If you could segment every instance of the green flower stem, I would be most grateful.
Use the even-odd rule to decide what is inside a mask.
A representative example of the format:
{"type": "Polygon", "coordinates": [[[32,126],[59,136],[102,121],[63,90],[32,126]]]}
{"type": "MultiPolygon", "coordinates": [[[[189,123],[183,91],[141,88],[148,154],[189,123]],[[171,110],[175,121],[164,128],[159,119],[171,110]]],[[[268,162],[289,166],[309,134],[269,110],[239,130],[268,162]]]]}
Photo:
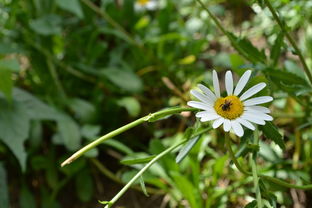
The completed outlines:
{"type": "MultiPolygon", "coordinates": [[[[299,185],[293,184],[286,182],[283,180],[269,176],[261,174],[259,174],[260,177],[266,180],[276,184],[284,187],[298,189],[307,190],[311,190],[312,188],[312,184],[304,185],[299,185]]],[[[247,176],[251,176],[253,174],[247,171],[243,168],[242,167],[236,158],[231,146],[231,142],[228,136],[226,136],[225,139],[226,145],[228,149],[232,160],[239,171],[247,176]]]]}
{"type": "Polygon", "coordinates": [[[64,161],[61,165],[62,167],[72,162],[88,151],[97,146],[103,142],[124,132],[134,127],[147,121],[152,122],[157,120],[163,117],[178,113],[185,111],[196,111],[199,109],[193,108],[181,107],[177,107],[175,108],[171,108],[152,113],[148,115],[138,119],[113,131],[105,135],[90,143],[76,152],[70,157],[64,161]]]}
{"type": "Polygon", "coordinates": [[[228,38],[232,45],[235,49],[237,51],[247,60],[252,61],[240,48],[236,42],[226,30],[222,25],[220,22],[208,8],[201,0],[196,0],[208,14],[212,20],[213,20],[216,25],[222,32],[228,38]]]}
{"type": "Polygon", "coordinates": [[[274,18],[279,25],[281,29],[290,43],[293,47],[301,62],[303,66],[303,68],[308,78],[312,85],[312,76],[310,71],[302,54],[294,39],[292,37],[288,32],[287,29],[287,25],[281,21],[276,11],[271,4],[269,0],[264,0],[265,3],[271,12],[274,18]]]}
{"type": "MultiPolygon", "coordinates": [[[[108,208],[115,204],[118,199],[129,189],[132,184],[142,176],[144,172],[156,162],[164,156],[172,151],[181,145],[187,142],[188,140],[189,139],[185,139],[181,141],[165,150],[159,154],[154,158],[139,171],[123,188],[115,195],[113,199],[109,201],[105,207],[106,208],[108,208]]],[[[192,135],[192,138],[200,135],[212,129],[213,128],[209,127],[207,128],[202,130],[192,135]]]]}
{"type": "MultiPolygon", "coordinates": [[[[257,171],[257,166],[256,162],[257,156],[257,152],[252,152],[254,153],[250,154],[250,161],[252,169],[252,173],[253,179],[257,202],[257,208],[261,208],[263,207],[261,194],[259,184],[259,179],[257,171]]],[[[259,145],[259,133],[257,127],[256,130],[254,132],[254,143],[255,145],[259,145]]]]}
{"type": "Polygon", "coordinates": [[[236,158],[231,146],[231,142],[228,134],[227,132],[225,135],[225,142],[229,152],[231,158],[235,165],[239,171],[246,175],[251,175],[251,173],[245,170],[240,164],[236,158]]]}

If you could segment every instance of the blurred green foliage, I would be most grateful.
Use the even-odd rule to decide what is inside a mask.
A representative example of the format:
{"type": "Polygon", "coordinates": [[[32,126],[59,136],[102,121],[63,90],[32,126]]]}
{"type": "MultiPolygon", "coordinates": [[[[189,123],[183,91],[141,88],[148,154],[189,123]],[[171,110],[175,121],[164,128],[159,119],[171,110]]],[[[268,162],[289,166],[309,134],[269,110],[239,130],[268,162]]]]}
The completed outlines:
{"type": "MultiPolygon", "coordinates": [[[[240,76],[246,69],[253,68],[253,73],[262,75],[252,79],[250,85],[264,81],[269,85],[266,94],[270,93],[275,99],[271,107],[275,121],[263,129],[265,137],[260,144],[260,156],[261,172],[302,183],[309,183],[311,179],[312,134],[311,99],[312,88],[291,45],[286,41],[285,34],[275,22],[263,1],[235,1],[209,0],[203,1],[227,31],[225,36],[203,8],[193,0],[156,0],[156,7],[141,6],[134,0],[117,1],[109,0],[44,0],[0,0],[0,203],[2,208],[13,207],[29,208],[42,207],[99,207],[97,200],[109,200],[118,190],[121,184],[127,183],[144,164],[173,143],[190,135],[186,129],[194,124],[194,118],[188,114],[141,126],[106,142],[69,166],[61,168],[60,163],[73,152],[102,135],[139,117],[169,106],[184,105],[190,99],[188,91],[199,82],[211,85],[211,68],[221,72],[230,68],[240,76]]],[[[135,196],[140,198],[140,207],[255,207],[253,189],[249,185],[253,180],[237,172],[229,161],[222,131],[216,130],[188,143],[179,154],[178,162],[173,154],[166,156],[145,173],[141,182],[133,186],[135,196]],[[140,194],[144,181],[149,198],[140,194]]],[[[271,1],[302,51],[308,66],[312,69],[312,1],[300,1],[278,0],[271,1]]],[[[283,188],[261,180],[261,188],[270,207],[291,207],[295,204],[311,207],[311,192],[283,188]]],[[[242,161],[247,152],[253,151],[249,132],[239,141],[233,138],[237,143],[237,154],[242,161]]],[[[127,195],[127,200],[120,203],[126,207],[135,207],[133,195],[127,195]]]]}

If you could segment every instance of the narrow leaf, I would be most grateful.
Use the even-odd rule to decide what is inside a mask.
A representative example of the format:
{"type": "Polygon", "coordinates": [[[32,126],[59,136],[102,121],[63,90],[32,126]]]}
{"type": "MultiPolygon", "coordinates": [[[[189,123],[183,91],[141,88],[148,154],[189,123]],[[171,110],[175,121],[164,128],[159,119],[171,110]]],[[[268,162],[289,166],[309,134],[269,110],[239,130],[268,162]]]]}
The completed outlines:
{"type": "Polygon", "coordinates": [[[274,141],[281,149],[285,149],[285,145],[283,139],[282,140],[282,135],[279,133],[277,129],[272,122],[265,122],[267,123],[263,126],[258,127],[263,131],[263,132],[266,137],[274,141]]]}
{"type": "Polygon", "coordinates": [[[141,188],[142,188],[143,193],[147,196],[149,196],[148,192],[147,192],[145,184],[142,176],[140,176],[139,180],[141,188]]]}
{"type": "Polygon", "coordinates": [[[187,155],[191,150],[197,142],[199,140],[200,136],[197,136],[195,137],[188,141],[188,142],[180,151],[176,158],[176,163],[180,163],[187,155]]]}
{"type": "Polygon", "coordinates": [[[152,160],[155,156],[156,155],[154,155],[150,156],[141,158],[129,159],[120,161],[121,164],[127,165],[142,164],[146,163],[152,160]]]}

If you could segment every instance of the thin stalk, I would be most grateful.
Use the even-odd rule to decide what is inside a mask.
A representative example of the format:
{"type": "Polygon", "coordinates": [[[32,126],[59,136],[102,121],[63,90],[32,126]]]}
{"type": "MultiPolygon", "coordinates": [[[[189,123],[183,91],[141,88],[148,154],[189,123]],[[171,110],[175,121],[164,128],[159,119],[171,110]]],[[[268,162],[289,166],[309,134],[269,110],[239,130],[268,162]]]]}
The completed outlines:
{"type": "MultiPolygon", "coordinates": [[[[254,153],[250,154],[250,161],[252,169],[252,173],[254,185],[256,196],[257,206],[258,208],[262,208],[263,207],[261,193],[259,185],[259,179],[258,174],[256,161],[257,157],[257,152],[252,152],[254,153]]],[[[254,132],[254,143],[255,145],[259,145],[259,133],[257,127],[256,130],[254,132]]]]}
{"type": "Polygon", "coordinates": [[[252,61],[240,48],[235,41],[222,25],[221,23],[208,8],[201,0],[196,0],[208,14],[213,21],[216,25],[222,32],[228,38],[232,45],[235,49],[237,51],[247,60],[252,61]]]}
{"type": "Polygon", "coordinates": [[[185,111],[197,111],[197,109],[193,108],[177,107],[179,108],[171,108],[159,111],[140,118],[134,121],[115,130],[105,135],[90,143],[76,152],[70,157],[64,161],[61,165],[62,167],[68,164],[69,164],[81,156],[88,151],[92,149],[105,141],[122,133],[134,127],[147,121],[152,122],[157,120],[165,116],[166,116],[178,113],[185,111]]]}
{"type": "Polygon", "coordinates": [[[53,65],[52,61],[48,56],[47,59],[47,66],[53,80],[56,86],[56,87],[60,94],[62,98],[66,98],[66,94],[64,89],[58,76],[57,70],[56,70],[54,65],[53,65]]]}
{"type": "Polygon", "coordinates": [[[265,3],[271,12],[274,18],[278,24],[288,40],[293,47],[301,62],[303,66],[303,68],[311,84],[312,84],[312,76],[310,71],[302,54],[300,50],[292,36],[288,33],[286,24],[282,22],[278,15],[276,11],[273,7],[269,0],[264,0],[265,3]]]}
{"type": "MultiPolygon", "coordinates": [[[[293,184],[286,182],[283,180],[269,176],[261,174],[259,174],[260,177],[266,180],[284,187],[298,189],[307,190],[311,190],[312,188],[312,184],[304,185],[299,185],[293,184]]],[[[225,137],[225,141],[230,154],[231,159],[234,163],[239,171],[247,176],[251,176],[253,174],[249,172],[245,170],[244,170],[236,158],[231,146],[231,142],[229,138],[227,137],[225,137]]]]}
{"type": "MultiPolygon", "coordinates": [[[[118,199],[129,189],[132,184],[142,176],[144,172],[156,162],[164,156],[172,151],[181,145],[187,142],[188,140],[189,139],[185,139],[181,141],[165,150],[159,154],[154,158],[139,171],[123,188],[115,195],[113,199],[109,201],[105,207],[105,208],[109,208],[114,204],[115,204],[118,199]]],[[[202,130],[191,136],[194,137],[195,137],[204,133],[212,129],[213,128],[209,127],[207,128],[202,130]]]]}
{"type": "MultiPolygon", "coordinates": [[[[96,166],[101,173],[113,181],[119,184],[124,184],[124,182],[119,179],[119,178],[103,165],[100,161],[95,158],[90,158],[91,162],[96,166]]],[[[165,193],[161,190],[156,189],[154,188],[146,187],[147,192],[150,194],[163,194],[165,193]]],[[[142,188],[138,186],[134,186],[130,188],[133,188],[134,190],[141,191],[142,193],[142,188]]]]}
{"type": "Polygon", "coordinates": [[[143,46],[137,42],[125,29],[112,18],[104,11],[99,7],[89,0],[82,0],[82,2],[88,6],[91,9],[101,16],[110,24],[120,32],[127,38],[129,42],[135,45],[140,48],[143,46]]]}
{"type": "Polygon", "coordinates": [[[225,142],[229,152],[231,158],[235,165],[239,171],[246,175],[251,175],[251,173],[247,171],[241,166],[236,158],[231,146],[231,142],[228,134],[227,132],[225,135],[225,142]]]}

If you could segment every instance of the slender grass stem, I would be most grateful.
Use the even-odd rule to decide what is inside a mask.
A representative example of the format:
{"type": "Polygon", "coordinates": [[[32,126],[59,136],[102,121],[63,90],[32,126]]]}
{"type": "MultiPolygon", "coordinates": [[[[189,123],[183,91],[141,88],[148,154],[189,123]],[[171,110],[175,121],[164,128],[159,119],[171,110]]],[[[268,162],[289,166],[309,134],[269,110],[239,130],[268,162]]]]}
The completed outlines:
{"type": "MultiPolygon", "coordinates": [[[[113,199],[109,201],[105,207],[105,208],[109,208],[114,204],[115,204],[120,197],[129,189],[132,184],[142,176],[144,172],[156,162],[164,156],[172,151],[181,145],[187,142],[188,140],[189,139],[185,139],[168,148],[162,152],[160,153],[142,168],[126,185],[115,195],[113,199]]],[[[209,127],[207,128],[195,133],[192,137],[195,137],[211,130],[213,128],[209,127]]]]}
{"type": "Polygon", "coordinates": [[[227,37],[231,43],[231,44],[235,49],[238,52],[242,55],[245,59],[250,61],[253,62],[240,48],[233,38],[231,36],[222,25],[221,23],[218,19],[208,8],[201,0],[196,0],[208,14],[213,21],[216,25],[221,31],[227,37]]]}
{"type": "Polygon", "coordinates": [[[92,2],[89,0],[82,0],[82,2],[88,6],[91,9],[101,16],[110,24],[116,29],[120,32],[126,37],[129,42],[135,45],[140,48],[143,46],[135,40],[123,27],[119,24],[110,16],[104,11],[92,2]]]}
{"type": "Polygon", "coordinates": [[[301,62],[303,66],[303,68],[311,84],[312,84],[312,77],[311,73],[301,52],[298,46],[292,36],[288,33],[287,29],[287,25],[284,23],[282,21],[278,15],[276,11],[273,7],[270,1],[271,0],[264,0],[265,3],[271,12],[274,18],[278,24],[288,40],[293,47],[301,62]]]}
{"type": "Polygon", "coordinates": [[[171,108],[152,113],[148,115],[138,119],[113,131],[105,135],[90,143],[76,152],[70,157],[64,161],[61,165],[62,167],[72,162],[88,151],[97,146],[103,142],[124,132],[134,127],[147,121],[152,122],[162,118],[163,117],[178,113],[185,111],[196,111],[198,110],[194,108],[178,107],[176,108],[171,108]]]}
{"type": "MultiPolygon", "coordinates": [[[[252,173],[254,185],[256,196],[257,206],[258,208],[262,208],[263,207],[261,193],[259,185],[259,180],[257,166],[256,160],[257,158],[257,152],[252,152],[254,153],[250,154],[250,161],[252,169],[252,173]]],[[[256,130],[254,132],[254,143],[255,145],[259,145],[259,133],[257,127],[256,130]]]]}

